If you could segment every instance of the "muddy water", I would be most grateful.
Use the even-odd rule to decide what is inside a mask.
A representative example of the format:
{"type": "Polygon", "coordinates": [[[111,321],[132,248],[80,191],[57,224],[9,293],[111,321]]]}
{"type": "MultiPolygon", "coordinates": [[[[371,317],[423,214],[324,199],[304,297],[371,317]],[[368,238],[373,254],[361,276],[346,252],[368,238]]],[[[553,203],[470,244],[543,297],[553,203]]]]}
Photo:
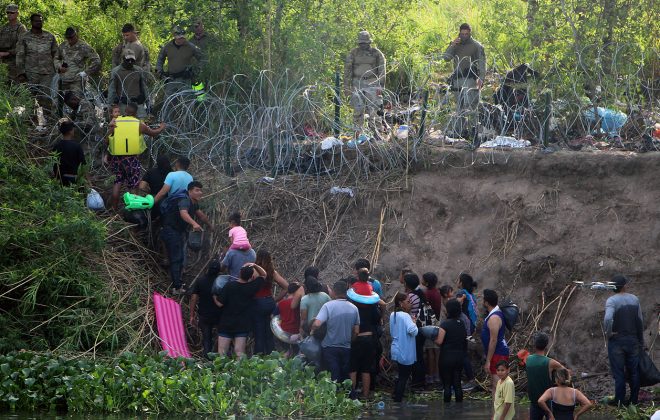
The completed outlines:
{"type": "MultiPolygon", "coordinates": [[[[396,405],[386,402],[384,410],[376,410],[361,417],[365,419],[390,420],[410,419],[419,420],[428,419],[479,420],[491,418],[491,403],[487,401],[468,401],[458,404],[454,403],[445,404],[441,401],[430,401],[423,403],[405,403],[396,405]]],[[[89,419],[110,420],[120,420],[138,417],[123,415],[64,415],[60,416],[35,414],[31,413],[27,414],[18,413],[14,414],[0,413],[0,420],[85,420],[89,419]]],[[[154,416],[150,417],[162,420],[176,420],[207,419],[211,416],[176,415],[154,416]]],[[[515,420],[528,420],[527,406],[517,406],[515,420]]],[[[590,420],[603,419],[603,413],[588,413],[580,417],[581,419],[590,420]]],[[[144,419],[151,416],[139,416],[144,419]]]]}
{"type": "MultiPolygon", "coordinates": [[[[398,406],[392,405],[388,406],[386,401],[385,410],[375,411],[364,417],[371,419],[391,420],[408,419],[414,420],[431,419],[475,420],[490,419],[492,415],[491,411],[492,407],[491,402],[487,401],[473,401],[467,400],[460,404],[453,403],[445,404],[441,401],[434,400],[420,403],[404,403],[398,406]]],[[[520,405],[516,407],[516,420],[528,420],[528,406],[522,406],[520,405]]],[[[603,419],[603,414],[587,413],[579,418],[587,420],[603,419]]]]}

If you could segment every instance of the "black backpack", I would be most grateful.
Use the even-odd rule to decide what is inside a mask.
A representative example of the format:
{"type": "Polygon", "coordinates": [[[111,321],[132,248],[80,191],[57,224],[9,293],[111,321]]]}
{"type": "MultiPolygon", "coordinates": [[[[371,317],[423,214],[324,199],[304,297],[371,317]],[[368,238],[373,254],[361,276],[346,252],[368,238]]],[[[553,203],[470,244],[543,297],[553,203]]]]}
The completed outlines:
{"type": "Polygon", "coordinates": [[[189,197],[187,190],[180,190],[175,193],[168,195],[167,198],[160,203],[160,210],[162,215],[167,214],[171,211],[176,208],[178,200],[189,197]]]}
{"type": "Polygon", "coordinates": [[[499,305],[500,309],[503,314],[505,326],[509,331],[513,331],[515,326],[518,321],[520,312],[519,308],[516,304],[509,300],[509,301],[499,305]]]}

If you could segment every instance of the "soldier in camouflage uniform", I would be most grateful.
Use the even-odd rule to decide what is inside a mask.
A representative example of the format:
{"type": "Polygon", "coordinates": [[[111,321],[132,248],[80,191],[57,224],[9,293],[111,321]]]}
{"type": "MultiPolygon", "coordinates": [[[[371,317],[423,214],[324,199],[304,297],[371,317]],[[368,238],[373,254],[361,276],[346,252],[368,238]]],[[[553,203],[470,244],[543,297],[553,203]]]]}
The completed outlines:
{"type": "Polygon", "coordinates": [[[382,118],[377,115],[382,105],[382,90],[385,84],[386,72],[386,61],[382,52],[378,49],[371,46],[372,40],[368,31],[361,31],[358,36],[358,47],[351,50],[345,61],[344,74],[344,84],[345,94],[350,97],[350,104],[354,111],[353,119],[356,130],[361,131],[364,125],[365,114],[369,114],[369,126],[378,136],[378,131],[382,131],[382,118]]]}
{"type": "Polygon", "coordinates": [[[183,90],[191,89],[192,81],[196,68],[202,63],[203,55],[199,48],[185,39],[185,31],[178,26],[173,29],[174,39],[163,46],[159,54],[156,66],[156,70],[159,75],[166,79],[165,92],[166,98],[183,90]],[[165,60],[169,61],[167,73],[164,69],[165,60]]]}
{"type": "Polygon", "coordinates": [[[123,63],[125,50],[130,49],[135,55],[135,65],[139,67],[148,74],[151,70],[150,57],[148,49],[138,40],[137,33],[133,25],[129,23],[122,26],[122,33],[123,41],[112,50],[112,67],[114,68],[123,63]]]}
{"type": "Polygon", "coordinates": [[[88,75],[96,75],[101,69],[101,61],[99,56],[93,48],[85,42],[79,39],[76,28],[68,27],[65,32],[66,41],[59,46],[57,54],[55,58],[55,66],[60,74],[61,85],[60,89],[63,91],[69,91],[82,92],[82,85],[85,81],[88,75]]]}
{"type": "Polygon", "coordinates": [[[0,63],[8,65],[8,72],[9,80],[15,81],[16,77],[18,74],[16,70],[16,47],[19,37],[27,31],[24,25],[18,21],[19,10],[18,6],[14,4],[11,4],[6,7],[6,12],[9,22],[0,28],[0,63]]]}
{"type": "Polygon", "coordinates": [[[114,67],[111,72],[108,87],[108,100],[110,104],[119,104],[121,113],[124,116],[127,103],[136,103],[138,108],[137,115],[139,119],[143,119],[147,117],[146,103],[148,95],[146,80],[146,74],[140,67],[135,65],[136,59],[135,53],[127,48],[124,52],[124,59],[121,65],[114,67]]]}
{"type": "Polygon", "coordinates": [[[17,44],[16,51],[16,66],[18,75],[17,80],[28,83],[33,91],[37,96],[41,105],[46,106],[50,104],[50,85],[55,71],[54,64],[54,58],[57,52],[57,43],[55,37],[51,33],[42,30],[43,24],[43,16],[37,13],[30,16],[31,30],[21,35],[17,44]]]}

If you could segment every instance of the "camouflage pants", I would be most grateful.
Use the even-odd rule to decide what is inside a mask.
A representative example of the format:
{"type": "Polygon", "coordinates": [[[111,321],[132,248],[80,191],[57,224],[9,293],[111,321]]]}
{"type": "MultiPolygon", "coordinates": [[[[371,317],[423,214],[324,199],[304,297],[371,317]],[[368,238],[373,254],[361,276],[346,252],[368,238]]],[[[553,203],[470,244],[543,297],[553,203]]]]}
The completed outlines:
{"type": "Polygon", "coordinates": [[[192,80],[185,78],[169,78],[166,83],[164,89],[166,98],[167,98],[180,92],[186,90],[190,90],[192,87],[192,80]]]}
{"type": "Polygon", "coordinates": [[[449,135],[459,137],[464,135],[471,125],[476,124],[479,101],[479,92],[475,78],[456,78],[453,83],[452,88],[456,102],[456,113],[451,116],[448,129],[449,135]]]}
{"type": "Polygon", "coordinates": [[[78,93],[82,93],[83,91],[81,82],[80,78],[70,81],[62,81],[61,84],[61,91],[63,92],[72,91],[78,93]]]}
{"type": "Polygon", "coordinates": [[[353,109],[353,122],[357,130],[361,130],[364,126],[365,118],[365,114],[368,115],[368,126],[373,130],[383,131],[382,118],[377,114],[383,103],[382,96],[378,94],[381,89],[380,87],[369,87],[365,88],[354,88],[350,100],[350,105],[353,109]]]}
{"type": "Polygon", "coordinates": [[[7,65],[8,71],[8,80],[15,82],[18,75],[17,73],[17,69],[15,63],[15,58],[14,56],[10,56],[11,59],[3,58],[0,62],[3,64],[7,65]]]}
{"type": "Polygon", "coordinates": [[[52,98],[51,85],[53,74],[42,74],[26,71],[26,76],[29,89],[42,107],[50,109],[52,105],[51,96],[52,98]]]}

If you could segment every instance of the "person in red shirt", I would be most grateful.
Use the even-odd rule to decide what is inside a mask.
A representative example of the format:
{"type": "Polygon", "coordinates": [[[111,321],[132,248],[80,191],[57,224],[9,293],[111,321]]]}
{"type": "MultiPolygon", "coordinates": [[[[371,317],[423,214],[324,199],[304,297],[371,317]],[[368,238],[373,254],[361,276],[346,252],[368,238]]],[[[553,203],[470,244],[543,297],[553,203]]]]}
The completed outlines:
{"type": "Polygon", "coordinates": [[[357,271],[357,280],[351,286],[355,292],[360,295],[367,296],[371,296],[373,293],[373,287],[369,281],[369,272],[367,268],[363,268],[357,271]]]}
{"type": "MultiPolygon", "coordinates": [[[[300,324],[300,312],[298,308],[292,308],[292,303],[297,292],[301,286],[298,282],[291,282],[287,288],[287,294],[284,299],[283,299],[277,303],[277,310],[280,316],[280,326],[285,333],[292,335],[292,339],[299,334],[300,324]]],[[[298,352],[298,346],[294,344],[289,344],[289,350],[287,353],[287,357],[295,356],[298,352]]]]}

